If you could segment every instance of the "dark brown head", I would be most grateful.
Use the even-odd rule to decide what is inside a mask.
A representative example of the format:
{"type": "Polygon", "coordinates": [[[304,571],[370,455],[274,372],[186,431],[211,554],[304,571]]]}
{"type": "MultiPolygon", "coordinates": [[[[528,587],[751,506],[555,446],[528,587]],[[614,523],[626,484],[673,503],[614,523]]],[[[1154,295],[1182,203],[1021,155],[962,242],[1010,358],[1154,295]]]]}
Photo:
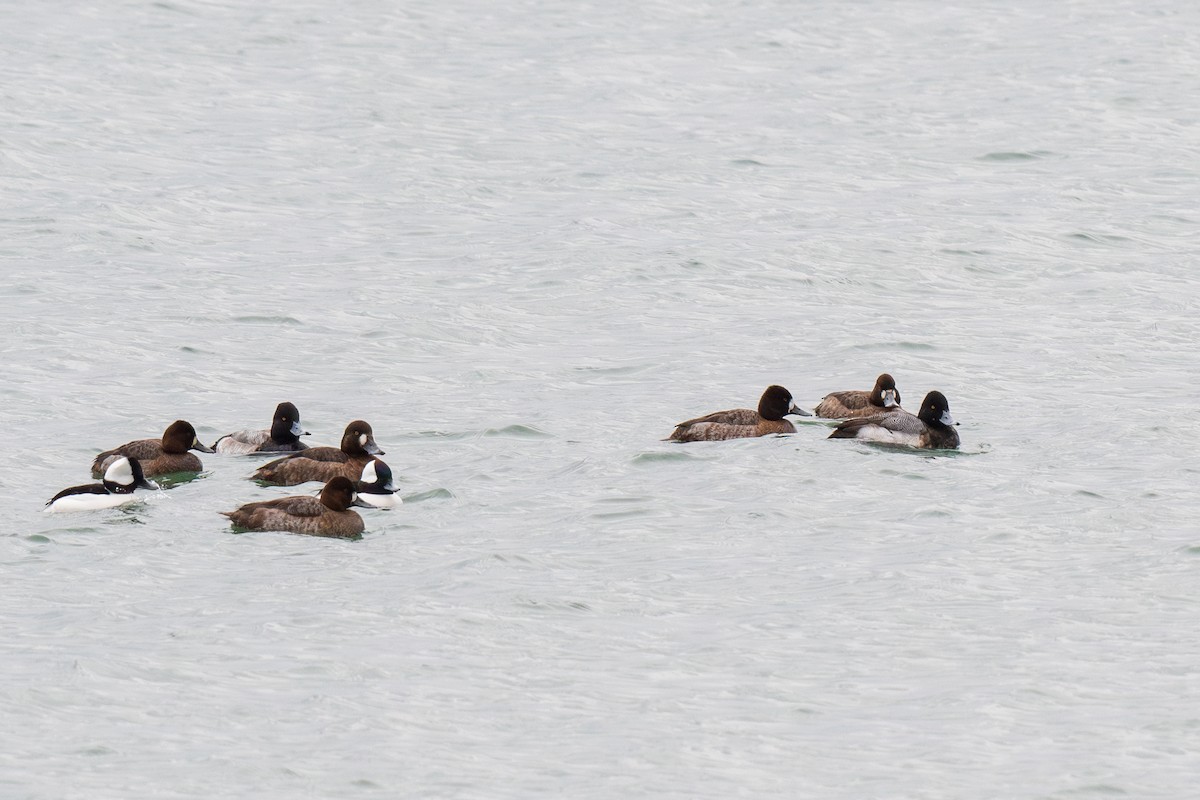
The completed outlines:
{"type": "Polygon", "coordinates": [[[367,455],[385,455],[375,442],[372,428],[366,421],[357,420],[350,423],[345,430],[341,443],[341,450],[348,455],[356,457],[367,455]]]}
{"type": "Polygon", "coordinates": [[[893,378],[890,374],[884,373],[878,377],[870,396],[871,405],[884,408],[891,408],[901,405],[901,398],[893,378]]]}
{"type": "Polygon", "coordinates": [[[321,493],[320,498],[322,504],[333,511],[340,512],[349,510],[356,500],[353,483],[346,476],[338,476],[328,481],[321,493]]]}
{"type": "Polygon", "coordinates": [[[782,420],[785,415],[791,414],[805,416],[812,416],[809,412],[802,410],[794,404],[792,394],[785,388],[778,385],[772,385],[766,389],[760,399],[758,410],[759,415],[768,420],[782,420]]]}
{"type": "Polygon", "coordinates": [[[304,431],[300,423],[300,417],[297,407],[289,402],[279,403],[275,411],[271,429],[271,437],[275,442],[296,443],[301,435],[308,435],[308,431],[304,431]]]}
{"type": "Polygon", "coordinates": [[[182,454],[190,450],[195,450],[205,453],[214,453],[213,449],[203,444],[198,440],[195,429],[189,422],[182,420],[177,420],[168,427],[162,437],[162,448],[165,454],[182,454]]]}
{"type": "Polygon", "coordinates": [[[938,391],[931,391],[926,396],[922,403],[918,416],[925,423],[932,428],[944,429],[957,424],[950,413],[948,402],[944,395],[938,391]]]}

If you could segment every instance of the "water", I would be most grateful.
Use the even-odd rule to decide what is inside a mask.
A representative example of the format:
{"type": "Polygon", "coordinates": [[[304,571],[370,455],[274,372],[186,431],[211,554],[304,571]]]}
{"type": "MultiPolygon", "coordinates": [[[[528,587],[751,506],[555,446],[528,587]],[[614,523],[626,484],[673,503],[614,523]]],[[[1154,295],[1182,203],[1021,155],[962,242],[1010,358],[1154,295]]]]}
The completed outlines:
{"type": "Polygon", "coordinates": [[[228,797],[1032,797],[1189,797],[1197,779],[1196,501],[1199,132],[1193,94],[1200,60],[1200,11],[1183,3],[689,3],[315,3],[178,2],[7,7],[0,134],[4,470],[0,650],[0,796],[17,798],[228,797]],[[232,532],[219,511],[288,492],[245,480],[258,461],[204,455],[207,472],[127,511],[43,516],[44,499],[86,477],[94,453],[188,418],[206,439],[266,422],[283,399],[297,403],[315,444],[333,444],[351,418],[370,420],[407,499],[398,512],[364,511],[369,532],[358,543],[232,532]],[[783,383],[810,408],[828,391],[868,387],[882,370],[895,374],[909,408],[936,387],[961,423],[961,453],[926,455],[827,439],[828,426],[810,421],[791,437],[680,446],[660,442],[679,419],[754,402],[768,383],[783,383]]]}

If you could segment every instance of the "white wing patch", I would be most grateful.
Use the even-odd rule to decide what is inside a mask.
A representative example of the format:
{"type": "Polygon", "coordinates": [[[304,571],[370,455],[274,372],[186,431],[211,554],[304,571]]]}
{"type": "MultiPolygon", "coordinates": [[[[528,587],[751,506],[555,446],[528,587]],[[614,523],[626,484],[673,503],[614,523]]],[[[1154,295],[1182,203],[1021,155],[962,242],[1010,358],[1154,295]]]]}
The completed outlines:
{"type": "Polygon", "coordinates": [[[131,465],[127,457],[120,457],[111,463],[106,470],[104,474],[104,480],[124,486],[129,486],[134,483],[134,479],[131,465]]]}

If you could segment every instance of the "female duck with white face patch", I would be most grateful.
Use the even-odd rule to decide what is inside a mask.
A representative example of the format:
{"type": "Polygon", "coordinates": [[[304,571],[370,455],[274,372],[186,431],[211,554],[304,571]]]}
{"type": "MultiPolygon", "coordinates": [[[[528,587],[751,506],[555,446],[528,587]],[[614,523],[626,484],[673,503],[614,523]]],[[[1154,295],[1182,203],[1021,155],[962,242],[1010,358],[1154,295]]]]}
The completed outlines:
{"type": "Polygon", "coordinates": [[[383,509],[390,509],[402,505],[403,501],[398,494],[397,488],[393,482],[393,475],[389,466],[379,459],[374,458],[364,467],[360,480],[356,483],[355,487],[360,505],[383,509]]]}
{"type": "Polygon", "coordinates": [[[828,438],[850,438],[927,449],[956,449],[960,443],[959,437],[953,426],[958,425],[950,414],[948,402],[944,395],[937,391],[931,391],[925,398],[917,416],[903,410],[875,416],[850,419],[840,424],[828,438]]]}
{"type": "Polygon", "coordinates": [[[885,373],[878,376],[876,383],[871,391],[847,391],[828,394],[815,409],[816,416],[823,418],[850,418],[874,416],[900,409],[901,398],[894,379],[890,374],[885,373]]]}
{"type": "Polygon", "coordinates": [[[158,489],[158,485],[146,479],[138,460],[122,456],[111,462],[105,472],[101,483],[80,485],[62,490],[46,503],[45,511],[55,513],[99,510],[117,507],[137,501],[134,492],[137,488],[158,489]]]}
{"type": "Polygon", "coordinates": [[[261,467],[254,473],[253,479],[276,485],[294,485],[311,481],[326,482],[337,476],[342,476],[353,482],[358,480],[372,456],[385,454],[374,441],[372,427],[364,420],[355,420],[346,427],[339,448],[327,447],[313,447],[271,462],[261,467]]]}

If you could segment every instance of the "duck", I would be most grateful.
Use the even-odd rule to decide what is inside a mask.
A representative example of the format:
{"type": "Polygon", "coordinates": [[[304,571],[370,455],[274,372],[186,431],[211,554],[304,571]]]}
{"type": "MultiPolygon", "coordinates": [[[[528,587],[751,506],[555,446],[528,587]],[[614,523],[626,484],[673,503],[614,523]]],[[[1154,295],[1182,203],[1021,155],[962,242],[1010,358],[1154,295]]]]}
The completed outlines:
{"type": "Polygon", "coordinates": [[[901,397],[893,377],[887,373],[879,374],[872,391],[849,391],[837,392],[826,395],[813,411],[817,417],[839,419],[874,416],[900,409],[901,397]]]}
{"type": "Polygon", "coordinates": [[[270,430],[247,429],[231,433],[221,437],[214,443],[213,449],[217,454],[242,455],[260,453],[298,452],[309,448],[298,438],[310,434],[300,425],[300,415],[296,406],[288,401],[277,405],[270,430]]]}
{"type": "Polygon", "coordinates": [[[188,450],[195,450],[202,453],[214,453],[213,449],[204,445],[198,440],[194,427],[187,421],[177,420],[167,427],[161,439],[146,439],[132,441],[97,455],[92,465],[92,477],[100,477],[111,463],[121,455],[139,460],[145,476],[152,477],[180,472],[200,472],[203,468],[201,460],[188,450]]]}
{"type": "Polygon", "coordinates": [[[45,504],[44,511],[52,513],[87,511],[112,508],[132,503],[140,499],[134,495],[135,489],[159,489],[158,485],[146,478],[138,459],[120,456],[111,462],[104,472],[102,482],[69,487],[59,492],[45,504]]]}
{"type": "Polygon", "coordinates": [[[393,475],[389,465],[377,458],[372,458],[363,469],[361,476],[355,487],[360,504],[382,509],[391,509],[403,504],[393,480],[393,475]]]}
{"type": "Polygon", "coordinates": [[[323,537],[350,539],[360,538],[365,528],[362,517],[350,508],[358,501],[351,480],[343,476],[336,476],[326,483],[319,496],[292,496],[245,504],[231,512],[218,512],[230,519],[237,528],[254,531],[283,531],[323,537]]]}
{"type": "Polygon", "coordinates": [[[749,409],[738,409],[716,412],[677,424],[667,441],[689,442],[698,441],[709,441],[757,437],[773,434],[785,434],[796,433],[792,423],[783,418],[787,415],[811,416],[811,414],[795,405],[792,394],[782,386],[772,385],[765,390],[760,399],[757,411],[749,409]]]}
{"type": "Polygon", "coordinates": [[[270,462],[259,468],[252,477],[260,482],[276,485],[294,485],[312,481],[326,482],[340,474],[353,482],[358,480],[372,456],[385,454],[374,441],[372,427],[364,420],[354,420],[346,426],[339,448],[329,447],[312,447],[270,462]]]}
{"type": "Polygon", "coordinates": [[[951,415],[946,397],[940,391],[931,391],[925,396],[917,416],[902,410],[874,416],[849,419],[841,423],[831,434],[829,438],[848,438],[927,449],[956,449],[960,443],[959,435],[953,426],[958,424],[951,415]]]}

